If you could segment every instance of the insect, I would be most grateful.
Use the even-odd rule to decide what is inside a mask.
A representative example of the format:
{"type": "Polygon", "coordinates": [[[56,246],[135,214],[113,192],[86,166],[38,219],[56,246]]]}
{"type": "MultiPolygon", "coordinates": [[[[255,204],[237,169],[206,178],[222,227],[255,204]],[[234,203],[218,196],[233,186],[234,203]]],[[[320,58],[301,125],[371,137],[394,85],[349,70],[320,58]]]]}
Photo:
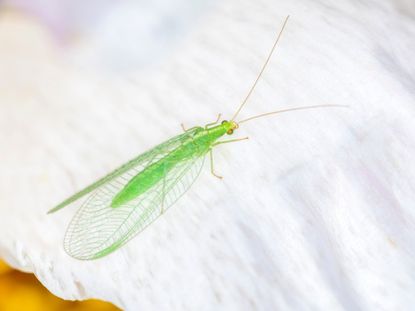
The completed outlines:
{"type": "Polygon", "coordinates": [[[250,117],[236,122],[237,117],[247,102],[264,71],[271,57],[287,23],[289,16],[287,16],[262,68],[245,98],[231,119],[220,122],[220,114],[215,122],[208,124],[203,127],[198,126],[186,130],[182,123],[183,133],[170,139],[133,159],[101,179],[70,197],[52,209],[47,213],[53,213],[74,202],[88,195],[74,216],[69,225],[64,240],[64,248],[69,255],[77,259],[88,260],[102,257],[118,249],[144,229],[176,202],[190,187],[196,179],[201,171],[205,158],[209,153],[211,173],[218,178],[223,178],[214,172],[213,148],[221,144],[225,144],[244,140],[249,137],[224,140],[219,140],[226,135],[232,135],[239,125],[257,118],[288,111],[321,107],[336,107],[340,105],[321,105],[300,107],[270,112],[250,117]]]}

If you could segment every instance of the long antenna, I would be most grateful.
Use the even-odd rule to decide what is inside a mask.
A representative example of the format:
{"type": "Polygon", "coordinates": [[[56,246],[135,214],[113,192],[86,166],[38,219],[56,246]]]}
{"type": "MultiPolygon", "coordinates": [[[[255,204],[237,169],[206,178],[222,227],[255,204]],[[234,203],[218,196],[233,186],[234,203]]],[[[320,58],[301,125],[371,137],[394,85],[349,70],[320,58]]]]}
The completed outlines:
{"type": "Polygon", "coordinates": [[[350,106],[344,105],[316,105],[312,106],[308,106],[298,107],[281,110],[265,113],[254,116],[248,118],[237,122],[239,124],[255,119],[260,118],[266,116],[282,113],[291,111],[300,110],[312,109],[316,108],[331,107],[340,107],[347,108],[350,106]]]}
{"type": "Polygon", "coordinates": [[[247,102],[256,86],[264,71],[267,66],[272,55],[275,49],[287,23],[289,18],[289,14],[285,19],[285,20],[281,29],[278,34],[277,38],[274,43],[268,56],[259,73],[257,77],[249,91],[247,95],[238,109],[233,116],[231,120],[233,121],[238,115],[247,102]]]}

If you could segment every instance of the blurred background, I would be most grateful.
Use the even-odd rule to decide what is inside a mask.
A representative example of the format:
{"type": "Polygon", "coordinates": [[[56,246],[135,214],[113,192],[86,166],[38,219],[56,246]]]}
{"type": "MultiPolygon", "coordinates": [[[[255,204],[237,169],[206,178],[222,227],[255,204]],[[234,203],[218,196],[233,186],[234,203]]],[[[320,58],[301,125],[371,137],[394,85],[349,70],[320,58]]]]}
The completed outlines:
{"type": "Polygon", "coordinates": [[[191,1],[183,0],[158,0],[154,1],[128,0],[117,1],[105,0],[62,0],[58,1],[48,0],[3,0],[1,7],[2,17],[13,15],[15,19],[26,19],[33,29],[41,28],[50,44],[54,45],[70,64],[95,71],[125,73],[137,71],[159,62],[161,58],[170,54],[177,42],[185,39],[187,34],[194,26],[202,15],[207,13],[213,0],[206,1],[198,0],[191,1]]]}

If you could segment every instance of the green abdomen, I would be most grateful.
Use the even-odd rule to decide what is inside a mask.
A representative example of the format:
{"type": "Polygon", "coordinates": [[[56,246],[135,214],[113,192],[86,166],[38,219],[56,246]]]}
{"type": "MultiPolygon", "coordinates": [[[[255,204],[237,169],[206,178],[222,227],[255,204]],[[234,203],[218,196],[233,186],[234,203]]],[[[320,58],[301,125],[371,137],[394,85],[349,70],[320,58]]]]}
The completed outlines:
{"type": "Polygon", "coordinates": [[[179,160],[184,160],[193,154],[194,145],[187,144],[182,146],[181,146],[171,152],[163,158],[147,167],[131,179],[124,187],[113,199],[111,205],[113,207],[117,207],[135,198],[144,193],[163,179],[166,174],[176,165],[179,160]]]}
{"type": "Polygon", "coordinates": [[[136,198],[154,186],[163,179],[170,170],[175,167],[177,163],[197,156],[202,156],[207,152],[214,141],[226,132],[219,128],[215,129],[201,131],[196,137],[191,138],[185,143],[173,150],[161,159],[147,167],[135,176],[122,188],[120,192],[116,194],[111,203],[111,207],[116,208],[136,198]]]}
{"type": "Polygon", "coordinates": [[[130,180],[125,186],[112,200],[111,207],[118,207],[137,197],[149,189],[162,179],[165,174],[172,168],[172,163],[165,158],[151,165],[142,171],[130,180]]]}

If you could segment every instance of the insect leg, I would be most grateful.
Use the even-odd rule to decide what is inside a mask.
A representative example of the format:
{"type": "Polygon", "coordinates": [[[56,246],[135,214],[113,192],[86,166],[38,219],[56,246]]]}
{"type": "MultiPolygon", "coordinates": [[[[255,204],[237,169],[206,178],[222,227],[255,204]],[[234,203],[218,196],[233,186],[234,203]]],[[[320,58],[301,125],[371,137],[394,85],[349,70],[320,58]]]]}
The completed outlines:
{"type": "Polygon", "coordinates": [[[245,137],[243,138],[235,139],[220,141],[213,143],[212,146],[216,146],[222,144],[236,142],[245,140],[249,139],[249,137],[245,137]]]}
{"type": "Polygon", "coordinates": [[[211,171],[212,175],[220,179],[224,178],[223,177],[219,175],[216,174],[214,170],[213,152],[211,148],[209,151],[210,159],[211,171]]]}
{"type": "Polygon", "coordinates": [[[183,129],[184,132],[187,132],[192,130],[196,128],[197,128],[197,126],[187,129],[185,127],[183,123],[180,124],[182,129],[183,129]]]}
{"type": "Polygon", "coordinates": [[[215,122],[209,123],[205,125],[205,129],[208,129],[209,127],[218,123],[221,117],[221,114],[219,113],[217,118],[215,122]]]}

